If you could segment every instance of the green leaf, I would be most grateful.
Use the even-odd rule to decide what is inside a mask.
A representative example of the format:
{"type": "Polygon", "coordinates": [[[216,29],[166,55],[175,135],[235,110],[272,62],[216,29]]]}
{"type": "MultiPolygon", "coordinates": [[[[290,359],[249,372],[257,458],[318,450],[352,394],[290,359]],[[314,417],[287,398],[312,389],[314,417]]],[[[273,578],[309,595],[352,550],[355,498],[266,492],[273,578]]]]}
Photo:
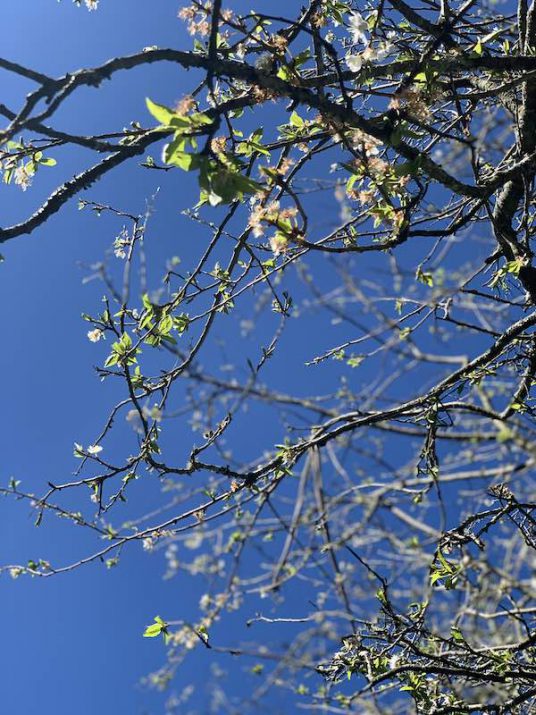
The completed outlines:
{"type": "Polygon", "coordinates": [[[152,115],[161,125],[168,126],[170,125],[172,120],[177,116],[171,109],[163,105],[158,104],[154,102],[148,98],[146,98],[146,104],[149,111],[152,115]]]}
{"type": "Polygon", "coordinates": [[[208,125],[213,123],[213,119],[206,114],[201,112],[199,112],[192,115],[186,119],[188,122],[196,126],[208,125]]]}
{"type": "Polygon", "coordinates": [[[446,572],[451,573],[453,573],[455,569],[451,563],[447,561],[442,552],[439,548],[437,554],[438,559],[446,572]]]}
{"type": "Polygon", "coordinates": [[[298,115],[296,111],[293,111],[289,119],[289,123],[293,126],[297,128],[303,128],[305,125],[305,121],[298,115]]]}
{"type": "Polygon", "coordinates": [[[464,641],[464,637],[462,633],[458,627],[452,626],[451,630],[451,634],[454,640],[457,641],[464,641]]]}
{"type": "Polygon", "coordinates": [[[162,630],[162,627],[158,624],[152,624],[146,628],[143,634],[143,637],[155,637],[159,636],[162,630]]]}
{"type": "Polygon", "coordinates": [[[118,363],[119,356],[115,353],[112,353],[106,360],[104,364],[105,367],[110,367],[118,363]]]}
{"type": "Polygon", "coordinates": [[[357,367],[362,363],[365,358],[365,356],[361,355],[352,355],[351,357],[347,359],[347,365],[352,368],[356,368],[357,367]]]}
{"type": "Polygon", "coordinates": [[[154,617],[154,623],[146,627],[142,637],[152,638],[157,637],[161,634],[168,635],[167,627],[167,623],[159,616],[154,617]]]}
{"type": "Polygon", "coordinates": [[[182,151],[167,151],[173,145],[171,144],[166,148],[165,155],[166,163],[174,165],[185,171],[191,171],[199,168],[201,159],[198,155],[189,153],[182,151]]]}

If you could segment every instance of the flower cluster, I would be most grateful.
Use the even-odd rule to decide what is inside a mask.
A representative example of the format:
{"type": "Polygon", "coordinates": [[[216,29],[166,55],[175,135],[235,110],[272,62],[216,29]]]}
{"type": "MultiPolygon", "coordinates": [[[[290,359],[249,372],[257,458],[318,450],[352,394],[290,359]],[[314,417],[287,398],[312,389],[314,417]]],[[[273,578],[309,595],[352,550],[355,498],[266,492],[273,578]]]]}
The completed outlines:
{"type": "Polygon", "coordinates": [[[350,15],[348,22],[351,36],[354,43],[368,44],[368,24],[360,13],[355,12],[350,15]]]}
{"type": "MultiPolygon", "coordinates": [[[[210,24],[207,18],[211,15],[212,3],[207,1],[203,7],[195,5],[186,6],[180,9],[178,13],[178,17],[187,23],[187,29],[190,35],[194,35],[207,36],[210,31],[210,24]]],[[[228,9],[223,9],[220,14],[223,22],[230,22],[233,16],[232,10],[228,9]]]]}
{"type": "Polygon", "coordinates": [[[26,165],[19,165],[14,172],[14,183],[20,187],[24,192],[30,186],[33,178],[26,165]]]}
{"type": "Polygon", "coordinates": [[[392,230],[400,229],[404,221],[405,214],[402,208],[397,208],[392,199],[402,202],[406,192],[405,188],[409,180],[408,175],[398,175],[396,168],[379,155],[381,142],[373,137],[357,129],[353,133],[351,139],[354,149],[361,154],[362,158],[354,160],[354,172],[348,181],[346,187],[346,193],[349,198],[356,200],[367,209],[367,214],[374,219],[374,226],[377,227],[383,223],[388,225],[392,230]]]}
{"type": "Polygon", "coordinates": [[[266,228],[264,224],[276,228],[276,233],[269,238],[269,243],[270,249],[276,256],[285,252],[288,247],[290,241],[299,239],[302,234],[297,224],[296,217],[298,213],[296,207],[289,207],[281,209],[278,201],[272,201],[266,206],[261,203],[254,203],[253,208],[250,214],[249,225],[256,237],[263,236],[266,228]]]}
{"type": "Polygon", "coordinates": [[[370,204],[380,188],[382,194],[387,194],[392,197],[401,198],[405,195],[405,188],[409,180],[407,175],[398,175],[396,169],[387,161],[379,156],[379,147],[382,143],[363,133],[356,133],[354,137],[354,146],[363,152],[363,160],[356,159],[354,163],[355,171],[347,186],[347,193],[352,198],[356,198],[364,205],[370,204]],[[368,187],[362,191],[363,182],[368,179],[368,187]],[[359,192],[354,186],[358,182],[359,192]]]}
{"type": "Polygon", "coordinates": [[[211,151],[215,154],[224,154],[226,149],[227,139],[225,136],[218,136],[211,139],[210,145],[211,151]]]}
{"type": "Polygon", "coordinates": [[[415,85],[410,87],[404,88],[395,95],[389,103],[389,107],[393,109],[399,109],[403,108],[409,115],[420,121],[425,122],[431,117],[430,100],[426,95],[424,88],[422,89],[415,85]]]}
{"type": "Polygon", "coordinates": [[[295,161],[289,157],[285,157],[281,161],[276,169],[278,175],[285,176],[295,163],[295,161]]]}
{"type": "Polygon", "coordinates": [[[360,130],[355,130],[352,135],[352,144],[354,148],[360,150],[368,157],[378,155],[382,144],[380,140],[360,130]]]}
{"type": "MultiPolygon", "coordinates": [[[[138,410],[132,407],[127,413],[125,418],[135,432],[142,434],[144,430],[142,418],[138,410]]],[[[159,423],[162,419],[162,411],[156,404],[151,407],[145,405],[141,408],[142,416],[146,421],[153,420],[159,423]]]]}
{"type": "Polygon", "coordinates": [[[10,183],[11,180],[25,192],[30,187],[35,173],[35,164],[31,160],[26,163],[19,162],[19,158],[6,152],[0,152],[0,169],[4,174],[3,179],[4,183],[10,183]]]}
{"type": "Polygon", "coordinates": [[[7,141],[5,145],[7,150],[0,150],[0,168],[3,183],[10,184],[12,181],[24,191],[29,188],[38,169],[42,166],[46,166],[51,167],[56,165],[55,159],[43,156],[43,151],[37,149],[31,144],[26,144],[23,138],[19,141],[7,141]]]}
{"type": "Polygon", "coordinates": [[[127,229],[124,226],[119,235],[115,238],[114,243],[114,255],[118,258],[122,259],[126,258],[127,254],[127,249],[131,244],[131,240],[127,229]]]}
{"type": "Polygon", "coordinates": [[[169,530],[162,530],[164,529],[153,532],[142,540],[142,547],[144,551],[150,552],[154,550],[157,544],[160,540],[172,538],[173,532],[169,530]]]}
{"type": "Polygon", "coordinates": [[[360,72],[364,63],[380,62],[387,58],[393,48],[392,44],[388,41],[382,41],[372,48],[368,34],[368,24],[361,15],[360,13],[351,13],[349,20],[349,28],[353,44],[364,44],[366,47],[362,52],[355,54],[350,51],[346,54],[345,61],[349,69],[353,72],[360,72]]]}
{"type": "Polygon", "coordinates": [[[270,46],[275,50],[276,54],[282,55],[286,52],[288,45],[288,39],[282,35],[277,33],[269,36],[269,37],[266,41],[266,45],[270,46]]]}
{"type": "Polygon", "coordinates": [[[97,444],[89,445],[85,450],[82,444],[78,443],[74,443],[74,453],[76,457],[82,457],[87,455],[95,457],[103,451],[103,447],[97,444]]]}
{"type": "Polygon", "coordinates": [[[87,336],[90,341],[94,343],[98,342],[102,339],[104,339],[104,332],[100,329],[96,328],[96,329],[89,331],[88,330],[87,336]]]}
{"type": "Polygon", "coordinates": [[[254,237],[260,237],[264,235],[265,231],[265,227],[263,223],[270,225],[277,226],[281,223],[294,219],[298,210],[294,207],[289,207],[282,210],[278,201],[273,201],[266,205],[259,203],[254,203],[249,219],[249,225],[253,230],[254,237]]]}
{"type": "Polygon", "coordinates": [[[187,650],[191,650],[201,643],[203,638],[202,634],[206,633],[207,629],[211,624],[209,618],[204,618],[196,625],[192,627],[188,625],[183,626],[178,630],[173,633],[171,641],[173,645],[183,647],[187,650]]]}
{"type": "Polygon", "coordinates": [[[178,13],[178,17],[186,22],[188,33],[193,36],[196,35],[205,36],[209,35],[210,27],[207,17],[210,11],[209,9],[203,11],[194,5],[182,7],[178,13]]]}
{"type": "Polygon", "coordinates": [[[277,256],[283,253],[287,250],[288,246],[288,238],[282,233],[278,232],[269,238],[269,245],[271,250],[275,256],[277,256]]]}
{"type": "Polygon", "coordinates": [[[185,116],[195,109],[197,105],[195,98],[191,95],[185,95],[182,99],[177,102],[174,108],[176,113],[181,116],[185,116]]]}

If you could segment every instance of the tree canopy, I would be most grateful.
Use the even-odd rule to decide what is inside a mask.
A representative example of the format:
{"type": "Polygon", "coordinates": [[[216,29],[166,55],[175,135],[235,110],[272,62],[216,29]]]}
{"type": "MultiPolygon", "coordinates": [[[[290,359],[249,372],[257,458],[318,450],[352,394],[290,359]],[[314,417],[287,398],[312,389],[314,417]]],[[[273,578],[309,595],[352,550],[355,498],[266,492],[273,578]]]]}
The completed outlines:
{"type": "MultiPolygon", "coordinates": [[[[103,303],[79,307],[86,322],[88,371],[96,363],[95,399],[103,402],[102,421],[84,443],[74,443],[73,470],[30,494],[15,476],[1,493],[30,507],[41,530],[55,516],[86,532],[91,546],[71,563],[52,563],[45,555],[1,567],[14,578],[58,579],[94,563],[119,570],[126,550],[161,554],[169,590],[180,576],[201,592],[197,612],[154,613],[142,636],[161,640],[162,668],[146,678],[154,687],[171,689],[183,661],[196,653],[205,665],[189,702],[170,696],[168,713],[252,711],[443,715],[449,713],[530,714],[536,707],[536,517],[535,482],[536,267],[534,263],[536,146],[536,4],[466,0],[310,0],[305,3],[259,3],[251,10],[233,0],[194,1],[177,12],[191,38],[190,46],[144,47],[93,67],[70,67],[58,78],[0,57],[0,68],[33,86],[19,107],[1,104],[0,158],[3,181],[31,194],[42,175],[59,177],[51,196],[17,223],[0,226],[0,243],[20,241],[74,202],[81,211],[108,216],[117,226],[104,259],[91,269],[105,291],[103,303]],[[192,88],[171,101],[169,89],[157,81],[129,124],[88,135],[81,124],[66,130],[61,113],[89,88],[96,106],[102,90],[122,75],[150,65],[157,73],[172,65],[192,88]],[[163,263],[153,258],[151,222],[167,185],[175,179],[199,197],[191,207],[177,194],[173,210],[183,216],[175,248],[163,263]],[[142,208],[95,199],[99,180],[128,163],[133,182],[141,172],[154,176],[155,192],[142,208]],[[66,150],[84,158],[85,167],[73,176],[61,175],[66,150]],[[217,666],[245,674],[239,688],[217,666]],[[147,509],[147,493],[159,492],[159,507],[147,509]]],[[[109,0],[74,0],[82,9],[99,12],[109,0]]]]}

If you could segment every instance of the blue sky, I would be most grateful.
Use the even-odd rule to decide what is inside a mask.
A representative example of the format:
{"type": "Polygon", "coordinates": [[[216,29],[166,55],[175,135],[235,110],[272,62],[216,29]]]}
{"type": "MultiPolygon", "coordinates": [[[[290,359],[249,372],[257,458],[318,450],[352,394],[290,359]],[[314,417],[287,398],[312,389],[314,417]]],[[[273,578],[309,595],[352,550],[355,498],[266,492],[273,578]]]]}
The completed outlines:
{"type": "MultiPolygon", "coordinates": [[[[0,295],[4,309],[3,346],[0,357],[3,379],[0,477],[4,483],[13,475],[30,491],[41,492],[48,479],[64,479],[73,471],[72,441],[89,439],[107,403],[98,391],[81,313],[96,306],[103,290],[92,284],[82,285],[83,272],[76,263],[99,260],[110,243],[111,227],[77,211],[76,202],[37,231],[2,248],[7,261],[0,268],[0,295]]],[[[111,572],[97,565],[67,577],[40,581],[0,579],[0,600],[2,616],[2,710],[16,715],[137,714],[162,712],[158,696],[135,686],[139,678],[162,663],[164,652],[160,643],[143,641],[140,635],[155,613],[172,613],[189,598],[188,592],[162,587],[161,559],[141,557],[139,552],[126,555],[121,568],[111,572]]],[[[70,1],[40,0],[5,0],[2,4],[2,55],[53,75],[99,63],[119,53],[135,52],[147,45],[187,46],[175,0],[160,0],[145,10],[128,0],[105,0],[97,13],[75,8],[70,1]]],[[[142,72],[104,89],[97,100],[91,92],[67,106],[61,118],[63,126],[83,131],[112,130],[136,117],[147,120],[142,98],[151,90],[170,99],[181,97],[183,77],[174,67],[157,73],[163,85],[155,88],[156,73],[142,72]]],[[[1,562],[26,561],[33,553],[62,562],[82,555],[85,535],[53,520],[35,530],[27,506],[4,500],[0,501],[1,562]]],[[[2,225],[9,225],[35,208],[54,186],[60,172],[67,177],[83,165],[82,159],[68,152],[57,159],[62,168],[37,177],[34,187],[24,195],[16,186],[1,187],[2,225]]],[[[127,168],[94,188],[88,198],[112,200],[138,211],[157,186],[155,173],[127,168]]],[[[16,109],[31,87],[2,73],[2,102],[16,109]]]]}

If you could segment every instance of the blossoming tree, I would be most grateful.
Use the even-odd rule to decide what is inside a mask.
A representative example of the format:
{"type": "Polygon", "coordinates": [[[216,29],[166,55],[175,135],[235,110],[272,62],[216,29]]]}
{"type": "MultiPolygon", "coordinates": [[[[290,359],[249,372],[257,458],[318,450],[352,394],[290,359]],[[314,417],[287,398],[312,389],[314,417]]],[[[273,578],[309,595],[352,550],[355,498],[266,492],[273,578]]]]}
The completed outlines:
{"type": "MultiPolygon", "coordinates": [[[[35,213],[0,231],[2,244],[35,231],[68,203],[115,217],[123,228],[110,239],[114,253],[101,273],[107,292],[104,308],[86,306],[87,340],[107,348],[98,375],[123,387],[93,436],[75,446],[76,476],[44,485],[41,495],[29,494],[14,480],[2,493],[30,502],[39,526],[47,515],[64,517],[95,535],[95,548],[73,563],[53,564],[46,559],[4,566],[12,576],[50,578],[93,561],[120,568],[122,552],[139,547],[165,555],[168,578],[182,572],[203,583],[198,612],[157,615],[143,635],[162,639],[162,669],[148,678],[156,687],[172,686],[175,672],[193,649],[230,659],[229,669],[247,664],[252,684],[235,690],[213,676],[222,712],[256,711],[263,703],[273,712],[386,713],[528,713],[536,708],[534,413],[536,269],[533,265],[536,155],[536,4],[521,0],[516,8],[483,0],[310,0],[271,14],[268,2],[244,13],[242,3],[194,2],[178,12],[192,38],[192,47],[149,48],[56,78],[1,58],[0,67],[36,85],[20,107],[0,105],[2,178],[28,190],[36,173],[59,171],[54,155],[56,147],[83,148],[97,157],[84,170],[58,187],[35,213]],[[152,212],[94,202],[86,188],[127,161],[157,174],[163,187],[170,172],[199,187],[199,202],[185,213],[205,236],[181,261],[171,257],[159,282],[140,279],[152,212]],[[168,64],[193,72],[191,92],[169,107],[157,94],[139,101],[145,121],[106,135],[84,136],[55,128],[55,114],[84,87],[99,87],[121,72],[168,64]],[[136,501],[136,483],[157,479],[164,493],[161,510],[145,515],[143,500],[136,501]],[[233,371],[222,372],[217,348],[223,341],[233,371]],[[121,510],[127,499],[140,518],[125,522],[121,510]],[[296,341],[309,357],[296,363],[296,341]],[[115,434],[119,424],[128,427],[128,440],[115,434]],[[220,624],[233,623],[234,642],[220,624]]],[[[97,10],[98,0],[84,0],[88,10],[97,10]]],[[[170,713],[183,706],[170,699],[170,713]]]]}

